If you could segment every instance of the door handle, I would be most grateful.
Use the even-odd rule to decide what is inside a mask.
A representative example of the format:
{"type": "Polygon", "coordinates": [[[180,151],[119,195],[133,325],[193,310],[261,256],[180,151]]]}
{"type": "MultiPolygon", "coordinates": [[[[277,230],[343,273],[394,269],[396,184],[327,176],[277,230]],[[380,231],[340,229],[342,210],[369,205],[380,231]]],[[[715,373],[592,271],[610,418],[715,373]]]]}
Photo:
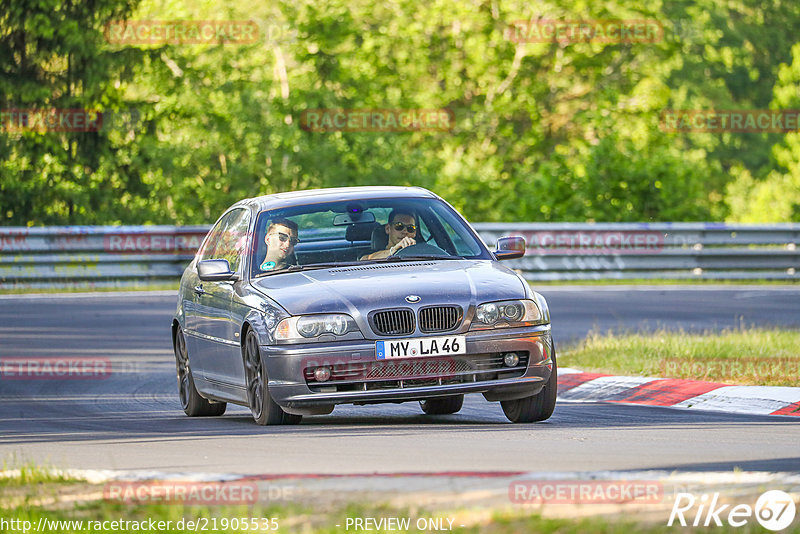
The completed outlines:
{"type": "Polygon", "coordinates": [[[202,285],[199,285],[194,287],[194,291],[197,295],[201,295],[205,294],[205,290],[203,289],[202,285]]]}

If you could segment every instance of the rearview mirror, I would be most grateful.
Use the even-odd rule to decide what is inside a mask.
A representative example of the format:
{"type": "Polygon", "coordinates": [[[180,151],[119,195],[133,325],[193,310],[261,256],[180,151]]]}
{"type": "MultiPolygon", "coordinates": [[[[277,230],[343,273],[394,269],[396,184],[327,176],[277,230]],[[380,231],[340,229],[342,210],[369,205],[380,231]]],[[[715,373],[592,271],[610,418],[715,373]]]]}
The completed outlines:
{"type": "Polygon", "coordinates": [[[209,260],[202,260],[197,265],[198,277],[203,281],[234,281],[239,279],[237,273],[231,271],[228,260],[224,259],[213,259],[209,260]]]}
{"type": "Polygon", "coordinates": [[[499,260],[515,259],[524,256],[526,249],[526,242],[523,236],[505,236],[498,239],[495,252],[495,257],[499,260]]]}
{"type": "Polygon", "coordinates": [[[370,212],[355,211],[349,213],[339,214],[334,217],[333,224],[335,226],[366,223],[371,223],[375,221],[375,215],[370,212]]]}

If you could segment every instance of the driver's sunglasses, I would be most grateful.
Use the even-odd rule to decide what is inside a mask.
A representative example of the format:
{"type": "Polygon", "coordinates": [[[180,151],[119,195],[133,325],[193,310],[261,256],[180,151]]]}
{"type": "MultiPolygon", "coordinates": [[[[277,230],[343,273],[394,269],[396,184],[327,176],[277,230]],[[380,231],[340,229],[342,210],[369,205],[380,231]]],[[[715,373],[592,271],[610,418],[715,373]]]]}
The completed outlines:
{"type": "Polygon", "coordinates": [[[290,241],[290,242],[292,246],[296,245],[299,241],[297,237],[291,237],[290,235],[280,232],[276,232],[278,233],[273,232],[273,233],[268,235],[278,235],[280,241],[283,243],[290,241]]]}
{"type": "Polygon", "coordinates": [[[416,233],[418,227],[414,224],[404,224],[400,222],[397,222],[393,224],[394,229],[399,232],[403,230],[405,228],[410,233],[416,233]]]}

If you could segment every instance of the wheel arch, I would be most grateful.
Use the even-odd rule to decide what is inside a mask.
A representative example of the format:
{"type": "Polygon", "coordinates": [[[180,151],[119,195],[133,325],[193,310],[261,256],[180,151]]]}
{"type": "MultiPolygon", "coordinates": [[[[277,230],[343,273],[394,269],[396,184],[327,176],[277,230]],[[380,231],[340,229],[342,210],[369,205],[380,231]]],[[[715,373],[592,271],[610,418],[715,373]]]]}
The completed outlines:
{"type": "Polygon", "coordinates": [[[180,326],[180,324],[177,318],[173,318],[171,326],[171,335],[173,350],[175,347],[177,333],[177,331],[180,326]]]}
{"type": "Polygon", "coordinates": [[[253,308],[244,318],[240,332],[240,342],[242,347],[244,347],[246,336],[249,330],[253,330],[257,335],[260,346],[269,344],[272,342],[270,333],[265,321],[263,314],[253,308]]]}
{"type": "Polygon", "coordinates": [[[248,319],[246,319],[242,324],[240,332],[240,351],[244,359],[244,353],[246,345],[246,338],[250,330],[253,330],[253,326],[248,319]]]}

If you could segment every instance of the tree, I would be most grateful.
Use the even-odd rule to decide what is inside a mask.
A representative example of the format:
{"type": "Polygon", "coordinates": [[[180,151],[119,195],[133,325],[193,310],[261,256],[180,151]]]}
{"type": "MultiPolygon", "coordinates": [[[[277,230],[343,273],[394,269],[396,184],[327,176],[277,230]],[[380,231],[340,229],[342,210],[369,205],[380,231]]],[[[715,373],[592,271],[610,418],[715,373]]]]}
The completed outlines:
{"type": "Polygon", "coordinates": [[[104,46],[102,28],[107,21],[128,16],[135,2],[124,0],[95,0],[91,2],[48,0],[0,0],[0,108],[4,113],[4,125],[0,132],[0,219],[6,224],[101,222],[109,218],[103,209],[115,194],[114,189],[127,187],[125,183],[114,184],[104,175],[97,172],[106,160],[113,157],[114,147],[107,130],[98,128],[93,131],[55,131],[48,125],[43,130],[32,130],[11,116],[11,110],[20,109],[44,116],[47,109],[99,111],[113,109],[121,104],[120,93],[111,82],[126,75],[133,51],[110,52],[104,46]]]}

